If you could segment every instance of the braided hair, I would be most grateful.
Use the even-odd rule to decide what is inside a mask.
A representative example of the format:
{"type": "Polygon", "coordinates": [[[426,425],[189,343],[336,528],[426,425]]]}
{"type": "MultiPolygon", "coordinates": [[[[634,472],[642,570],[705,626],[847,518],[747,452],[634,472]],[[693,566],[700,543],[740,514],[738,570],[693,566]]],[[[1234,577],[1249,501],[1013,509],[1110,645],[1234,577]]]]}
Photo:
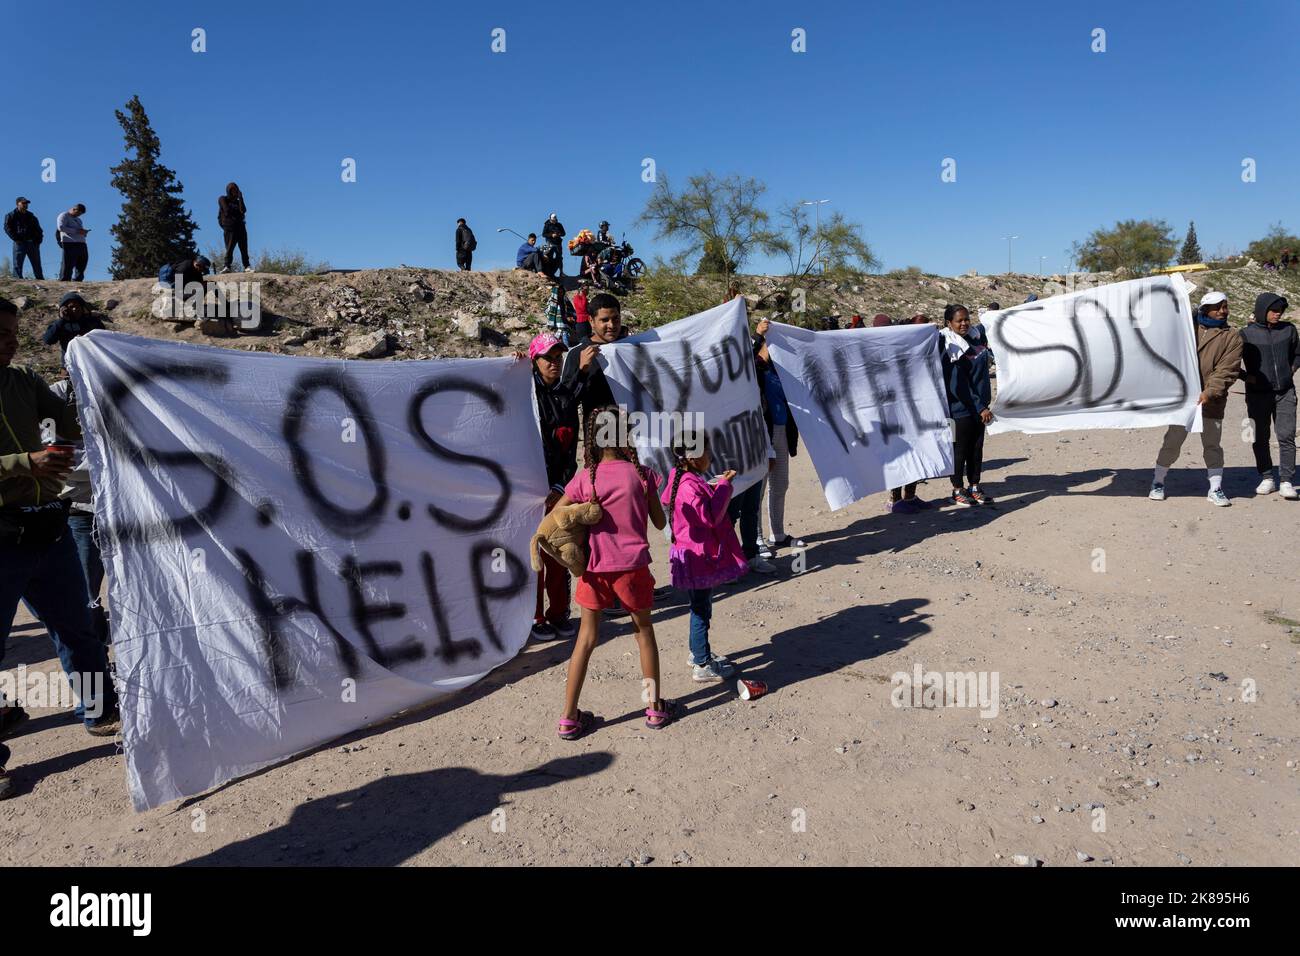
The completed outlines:
{"type": "MultiPolygon", "coordinates": [[[[610,424],[609,419],[612,415],[617,437],[626,434],[624,411],[618,406],[595,407],[589,411],[584,428],[584,462],[589,474],[591,489],[591,500],[597,500],[596,489],[596,472],[605,450],[596,439],[602,426],[610,424]]],[[[649,487],[649,474],[647,469],[640,461],[634,445],[614,447],[618,457],[633,464],[643,485],[649,487]]]]}
{"type": "Polygon", "coordinates": [[[677,495],[680,483],[686,472],[690,470],[690,453],[692,449],[708,450],[708,432],[698,433],[684,428],[673,440],[671,451],[674,462],[674,475],[669,504],[668,521],[671,543],[675,544],[675,531],[673,525],[677,495]]]}

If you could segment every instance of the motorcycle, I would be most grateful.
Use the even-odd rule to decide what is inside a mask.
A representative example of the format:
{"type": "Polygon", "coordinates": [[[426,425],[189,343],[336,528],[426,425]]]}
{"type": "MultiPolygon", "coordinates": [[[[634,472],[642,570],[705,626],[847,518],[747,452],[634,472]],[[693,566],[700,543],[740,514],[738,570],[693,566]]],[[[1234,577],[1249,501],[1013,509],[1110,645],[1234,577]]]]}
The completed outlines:
{"type": "Polygon", "coordinates": [[[630,293],[633,283],[645,274],[645,263],[633,255],[634,250],[630,243],[624,241],[617,245],[608,242],[590,241],[572,251],[582,258],[581,274],[590,280],[595,287],[623,294],[630,293]]]}

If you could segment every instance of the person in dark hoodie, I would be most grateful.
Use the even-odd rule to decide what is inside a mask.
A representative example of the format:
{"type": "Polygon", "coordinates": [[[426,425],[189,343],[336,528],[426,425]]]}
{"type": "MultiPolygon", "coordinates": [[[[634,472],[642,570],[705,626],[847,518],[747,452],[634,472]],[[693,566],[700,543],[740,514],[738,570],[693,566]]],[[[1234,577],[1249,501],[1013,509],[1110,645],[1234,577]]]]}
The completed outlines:
{"type": "Polygon", "coordinates": [[[233,256],[236,246],[238,246],[245,273],[252,271],[249,261],[247,228],[246,227],[246,205],[242,192],[235,182],[227,183],[225,194],[218,199],[218,223],[223,232],[225,247],[225,259],[221,273],[226,274],[232,272],[233,256]]]}
{"type": "Polygon", "coordinates": [[[1240,330],[1247,410],[1254,427],[1253,451],[1261,480],[1256,489],[1257,495],[1268,495],[1276,491],[1290,501],[1300,497],[1293,483],[1296,460],[1296,432],[1297,398],[1293,375],[1300,367],[1300,347],[1296,326],[1281,319],[1289,303],[1284,297],[1267,292],[1259,295],[1255,301],[1253,321],[1240,330]],[[1279,447],[1278,480],[1274,479],[1270,443],[1270,423],[1275,431],[1279,447]]]}
{"type": "Polygon", "coordinates": [[[50,323],[45,330],[42,340],[46,345],[59,344],[61,356],[65,354],[69,343],[75,338],[88,332],[106,328],[104,323],[112,321],[106,316],[94,313],[81,295],[75,292],[67,292],[61,298],[59,304],[59,317],[50,323]]]}
{"type": "MultiPolygon", "coordinates": [[[[1202,389],[1198,402],[1202,410],[1202,427],[1201,440],[1210,488],[1207,499],[1213,505],[1224,507],[1232,504],[1222,488],[1224,457],[1222,446],[1223,422],[1229,388],[1239,377],[1242,347],[1241,338],[1228,325],[1228,303],[1225,293],[1212,291],[1203,295],[1196,317],[1196,337],[1202,389]]],[[[1188,435],[1187,429],[1180,425],[1169,425],[1158,453],[1149,498],[1158,501],[1165,500],[1165,480],[1188,435]]]]}
{"type": "Polygon", "coordinates": [[[980,486],[985,428],[992,421],[989,365],[992,355],[982,337],[972,333],[969,312],[964,305],[948,304],[944,311],[944,334],[940,341],[943,375],[947,384],[948,398],[954,433],[954,472],[951,478],[953,489],[950,502],[961,507],[992,504],[980,486]],[[963,479],[969,479],[969,487],[963,487],[963,479]]]}
{"type": "Polygon", "coordinates": [[[472,255],[476,248],[476,238],[464,218],[458,218],[455,236],[455,251],[458,268],[462,271],[470,271],[472,264],[472,255]]]}
{"type": "MultiPolygon", "coordinates": [[[[548,331],[538,334],[530,343],[528,355],[533,367],[533,378],[549,489],[544,511],[549,512],[564,493],[564,487],[575,475],[577,468],[577,443],[579,427],[579,402],[588,380],[582,375],[568,382],[562,380],[561,371],[565,356],[565,346],[557,336],[548,331]]],[[[543,567],[538,577],[535,621],[530,634],[535,640],[543,641],[574,637],[578,628],[570,618],[570,575],[562,565],[543,552],[541,556],[543,567]]]]}

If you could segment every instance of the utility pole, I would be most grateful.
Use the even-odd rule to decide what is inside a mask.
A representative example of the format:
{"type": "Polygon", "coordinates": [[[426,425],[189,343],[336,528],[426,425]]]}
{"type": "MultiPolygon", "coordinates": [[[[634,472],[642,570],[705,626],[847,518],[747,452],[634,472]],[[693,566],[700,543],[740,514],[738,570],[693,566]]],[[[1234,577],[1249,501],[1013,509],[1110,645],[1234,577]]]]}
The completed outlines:
{"type": "Polygon", "coordinates": [[[1007,272],[1009,275],[1012,271],[1011,264],[1012,266],[1012,241],[1021,237],[1013,235],[1014,236],[1003,237],[1008,243],[1008,268],[1007,272]]]}
{"type": "Polygon", "coordinates": [[[1043,272],[1043,263],[1047,257],[1045,256],[1039,256],[1039,278],[1042,278],[1043,272]]]}
{"type": "MultiPolygon", "coordinates": [[[[817,238],[820,232],[820,222],[819,218],[820,204],[830,203],[830,199],[823,199],[814,201],[801,201],[799,205],[804,206],[813,206],[815,211],[815,230],[814,235],[815,239],[814,250],[814,254],[815,258],[820,259],[816,252],[819,247],[817,238]]],[[[824,274],[824,264],[820,262],[816,263],[821,269],[822,274],[824,274]]]]}

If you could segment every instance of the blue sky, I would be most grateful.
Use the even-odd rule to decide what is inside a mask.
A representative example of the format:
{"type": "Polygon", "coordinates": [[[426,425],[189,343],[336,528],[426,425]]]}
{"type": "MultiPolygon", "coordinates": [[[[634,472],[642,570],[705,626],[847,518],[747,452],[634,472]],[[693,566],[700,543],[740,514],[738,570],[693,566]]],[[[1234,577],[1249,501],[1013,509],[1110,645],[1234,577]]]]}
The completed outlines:
{"type": "MultiPolygon", "coordinates": [[[[708,3],[667,0],[655,4],[242,2],[142,5],[116,0],[72,0],[58,4],[5,4],[8,105],[0,177],[10,195],[26,194],[51,235],[55,214],[79,200],[89,207],[91,278],[105,278],[119,199],[108,178],[124,147],[112,111],[139,93],[199,224],[200,249],[220,246],[215,200],[229,179],[244,187],[253,248],[295,248],[340,267],[452,266],[455,218],[466,216],[480,240],[475,267],[511,266],[518,240],[495,227],[535,232],[553,209],[571,232],[608,217],[647,258],[660,251],[646,227],[630,227],[652,187],[640,179],[644,157],[672,179],[705,170],[752,175],[768,183],[770,201],[831,198],[830,207],[859,222],[886,269],[915,265],[940,273],[1003,271],[1011,233],[1017,271],[1061,271],[1071,241],[1121,217],[1163,217],[1180,236],[1194,218],[1204,251],[1244,246],[1276,220],[1300,230],[1293,70],[1300,5],[1290,1],[1153,3],[708,3]],[[340,182],[342,158],[357,160],[357,183],[340,182]],[[57,183],[40,182],[43,158],[57,159],[57,183]],[[190,52],[194,27],[207,30],[207,53],[190,52]],[[506,53],[491,53],[491,30],[506,30],[506,53]],[[790,50],[795,27],[807,30],[807,53],[790,50]],[[957,161],[957,182],[939,180],[946,156],[957,161]],[[1240,180],[1245,156],[1257,161],[1257,182],[1240,180]],[[1090,51],[1096,27],[1106,30],[1106,53],[1090,51]]],[[[57,260],[57,248],[47,239],[46,264],[57,260]]]]}

